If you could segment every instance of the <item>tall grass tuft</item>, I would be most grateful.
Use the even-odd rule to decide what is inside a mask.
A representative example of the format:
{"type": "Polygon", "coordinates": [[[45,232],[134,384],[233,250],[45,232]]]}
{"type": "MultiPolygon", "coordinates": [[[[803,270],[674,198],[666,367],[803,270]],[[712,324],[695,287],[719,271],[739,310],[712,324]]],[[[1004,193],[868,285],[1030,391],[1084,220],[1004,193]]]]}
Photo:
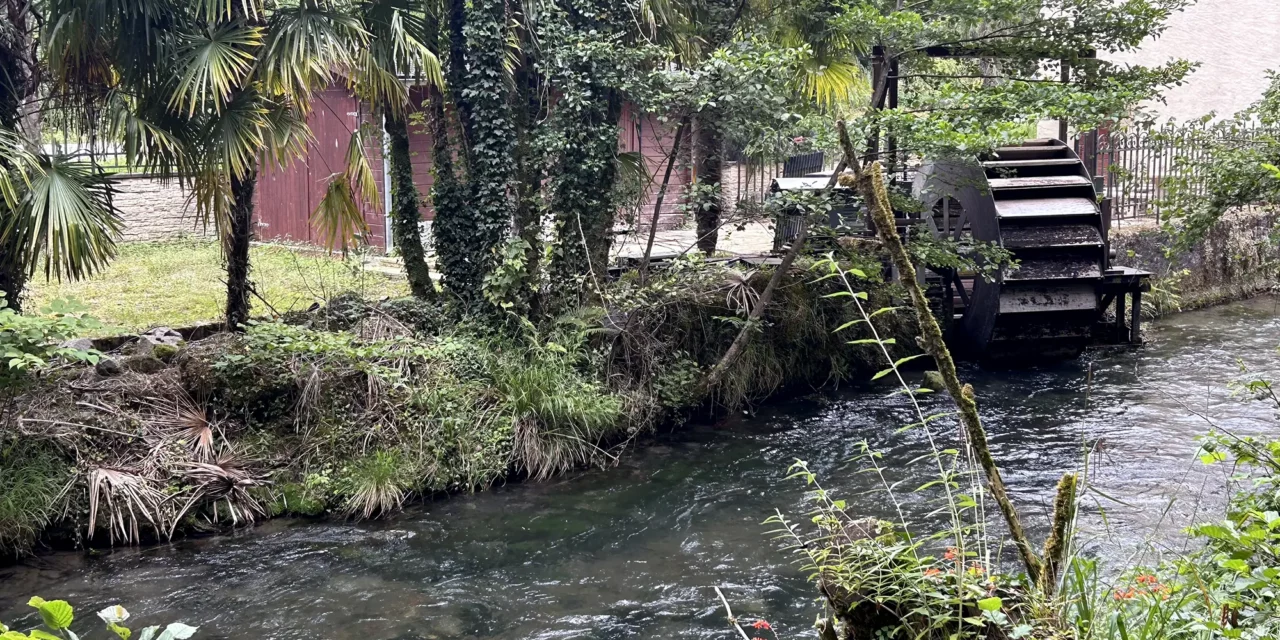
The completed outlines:
{"type": "Polygon", "coordinates": [[[347,494],[344,510],[348,516],[367,519],[399,510],[412,483],[413,475],[412,465],[408,463],[399,451],[378,450],[359,459],[347,469],[343,491],[347,494]]]}
{"type": "Polygon", "coordinates": [[[30,548],[43,528],[48,524],[55,510],[55,506],[70,474],[68,466],[53,452],[27,444],[13,444],[0,450],[0,554],[20,553],[30,548]]]}
{"type": "Polygon", "coordinates": [[[623,400],[577,370],[570,358],[551,348],[534,346],[520,356],[498,356],[489,368],[495,387],[504,399],[513,424],[515,462],[534,479],[542,479],[582,464],[594,462],[605,454],[601,446],[608,436],[624,426],[623,400]]]}

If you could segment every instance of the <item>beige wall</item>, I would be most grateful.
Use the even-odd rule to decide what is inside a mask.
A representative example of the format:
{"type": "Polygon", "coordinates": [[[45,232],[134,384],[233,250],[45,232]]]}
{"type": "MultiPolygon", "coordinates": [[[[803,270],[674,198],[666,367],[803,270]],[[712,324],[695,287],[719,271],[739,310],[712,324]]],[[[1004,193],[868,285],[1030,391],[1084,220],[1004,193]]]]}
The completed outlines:
{"type": "Polygon", "coordinates": [[[1264,71],[1271,69],[1280,70],[1280,0],[1199,0],[1197,4],[1171,18],[1168,28],[1161,37],[1147,41],[1137,51],[1120,54],[1103,54],[1105,58],[1118,62],[1146,65],[1161,64],[1171,59],[1182,58],[1202,63],[1183,86],[1170,89],[1165,94],[1167,104],[1151,104],[1146,106],[1162,120],[1172,118],[1188,121],[1214,111],[1220,117],[1230,116],[1258,99],[1267,83],[1264,71]]]}

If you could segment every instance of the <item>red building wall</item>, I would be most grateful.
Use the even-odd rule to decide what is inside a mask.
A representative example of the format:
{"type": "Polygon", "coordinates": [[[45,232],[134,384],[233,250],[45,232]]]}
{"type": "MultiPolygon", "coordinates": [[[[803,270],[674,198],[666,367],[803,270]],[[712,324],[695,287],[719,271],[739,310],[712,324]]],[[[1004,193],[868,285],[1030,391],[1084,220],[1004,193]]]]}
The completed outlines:
{"type": "MultiPolygon", "coordinates": [[[[381,140],[381,127],[373,125],[369,109],[342,88],[332,88],[318,95],[308,119],[315,140],[310,144],[307,157],[284,167],[265,166],[261,174],[256,194],[257,238],[261,240],[281,240],[323,245],[324,241],[310,225],[310,216],[323,197],[329,175],[343,171],[345,154],[352,130],[362,122],[370,124],[370,140],[381,140]]],[[[636,112],[627,104],[620,119],[619,152],[641,152],[651,179],[647,192],[647,206],[641,208],[643,226],[648,224],[669,151],[674,141],[675,124],[665,125],[652,115],[636,112]]],[[[432,142],[425,116],[414,116],[409,123],[411,160],[415,183],[422,197],[422,213],[425,219],[433,218],[429,195],[432,184],[432,142]]],[[[678,165],[663,203],[660,228],[672,226],[681,219],[680,195],[690,176],[685,162],[678,165]]],[[[369,242],[375,248],[387,250],[386,225],[383,201],[376,207],[362,207],[370,231],[369,242]]],[[[381,146],[367,150],[381,193],[385,193],[381,146]]],[[[415,87],[410,94],[414,105],[421,105],[426,92],[415,87]]]]}
{"type": "MultiPolygon", "coordinates": [[[[260,240],[275,240],[324,245],[325,241],[310,224],[310,217],[324,196],[330,175],[344,171],[346,153],[352,133],[359,124],[369,120],[369,109],[341,88],[331,88],[317,95],[307,120],[314,138],[309,145],[307,156],[282,167],[264,162],[255,195],[256,221],[256,237],[260,240]]],[[[372,247],[386,248],[384,207],[381,201],[375,206],[361,205],[369,230],[368,241],[372,247]]],[[[383,190],[383,161],[380,142],[365,150],[382,194],[383,190]]],[[[381,141],[381,128],[368,131],[369,140],[381,141]]]]}

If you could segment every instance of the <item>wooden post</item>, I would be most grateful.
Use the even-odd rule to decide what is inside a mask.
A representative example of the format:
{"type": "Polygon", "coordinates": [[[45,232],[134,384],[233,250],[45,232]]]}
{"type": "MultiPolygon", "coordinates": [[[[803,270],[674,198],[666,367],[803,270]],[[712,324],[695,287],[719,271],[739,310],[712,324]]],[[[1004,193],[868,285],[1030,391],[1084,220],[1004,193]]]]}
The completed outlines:
{"type": "Polygon", "coordinates": [[[1140,289],[1135,289],[1133,293],[1133,297],[1130,321],[1130,327],[1129,342],[1133,344],[1137,344],[1141,342],[1140,326],[1141,324],[1141,301],[1142,293],[1140,289]]]}
{"type": "Polygon", "coordinates": [[[1117,295],[1116,300],[1116,335],[1117,339],[1122,340],[1126,337],[1125,316],[1126,294],[1122,292],[1117,295]]]}
{"type": "MultiPolygon", "coordinates": [[[[1064,117],[1059,119],[1059,139],[1064,143],[1068,142],[1068,120],[1064,117]]],[[[1061,68],[1061,74],[1060,79],[1063,84],[1068,84],[1070,81],[1070,65],[1066,60],[1062,60],[1060,64],[1061,68]]]]}

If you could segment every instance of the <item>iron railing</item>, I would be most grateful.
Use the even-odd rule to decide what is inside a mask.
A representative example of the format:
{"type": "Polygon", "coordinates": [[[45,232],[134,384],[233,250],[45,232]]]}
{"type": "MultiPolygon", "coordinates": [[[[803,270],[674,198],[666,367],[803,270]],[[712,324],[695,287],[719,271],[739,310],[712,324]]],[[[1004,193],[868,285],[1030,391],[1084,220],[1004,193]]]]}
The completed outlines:
{"type": "Polygon", "coordinates": [[[1209,186],[1202,168],[1206,161],[1212,161],[1214,150],[1228,144],[1236,147],[1257,143],[1263,137],[1280,135],[1280,129],[1235,120],[1217,123],[1168,123],[1157,126],[1132,126],[1127,128],[1084,132],[1076,140],[1076,150],[1094,177],[1101,195],[1111,200],[1112,219],[1153,218],[1158,221],[1164,218],[1171,182],[1178,181],[1194,195],[1205,195],[1209,186]]]}

